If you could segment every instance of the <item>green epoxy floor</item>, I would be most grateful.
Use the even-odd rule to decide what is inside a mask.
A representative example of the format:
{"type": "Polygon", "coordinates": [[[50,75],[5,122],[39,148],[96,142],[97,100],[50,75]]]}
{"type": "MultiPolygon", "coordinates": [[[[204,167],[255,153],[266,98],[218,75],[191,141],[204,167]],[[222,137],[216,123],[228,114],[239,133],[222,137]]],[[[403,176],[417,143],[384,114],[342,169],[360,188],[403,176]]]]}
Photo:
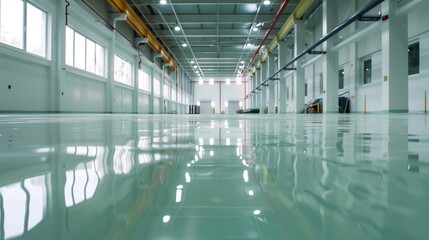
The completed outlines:
{"type": "Polygon", "coordinates": [[[329,240],[360,239],[429,239],[429,117],[423,114],[337,115],[100,115],[93,114],[43,115],[3,115],[0,120],[0,239],[175,239],[189,240],[194,239],[325,239],[329,240]]]}

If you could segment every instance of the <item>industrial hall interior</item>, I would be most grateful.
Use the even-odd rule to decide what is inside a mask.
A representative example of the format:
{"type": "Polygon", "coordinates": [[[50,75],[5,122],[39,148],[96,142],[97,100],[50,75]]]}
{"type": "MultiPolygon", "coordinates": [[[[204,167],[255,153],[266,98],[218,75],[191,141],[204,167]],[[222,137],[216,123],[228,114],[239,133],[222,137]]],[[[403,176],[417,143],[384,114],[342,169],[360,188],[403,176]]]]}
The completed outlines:
{"type": "Polygon", "coordinates": [[[167,240],[401,240],[405,239],[424,240],[429,239],[429,122],[427,101],[429,88],[429,0],[51,0],[0,0],[0,239],[87,240],[167,240]]]}

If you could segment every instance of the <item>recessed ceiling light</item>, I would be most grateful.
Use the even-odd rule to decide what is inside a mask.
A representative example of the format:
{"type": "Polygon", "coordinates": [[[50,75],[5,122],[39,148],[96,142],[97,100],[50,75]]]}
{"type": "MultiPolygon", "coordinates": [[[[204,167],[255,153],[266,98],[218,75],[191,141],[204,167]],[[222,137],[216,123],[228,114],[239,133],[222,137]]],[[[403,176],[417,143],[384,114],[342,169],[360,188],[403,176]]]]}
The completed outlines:
{"type": "Polygon", "coordinates": [[[160,4],[164,4],[162,5],[167,4],[167,1],[165,0],[160,0],[160,4]]]}
{"type": "Polygon", "coordinates": [[[184,44],[183,42],[182,47],[187,47],[188,46],[185,42],[184,44]]]}
{"type": "Polygon", "coordinates": [[[198,69],[196,72],[195,70],[195,73],[199,73],[198,69]]]}
{"type": "Polygon", "coordinates": [[[263,3],[265,5],[269,5],[271,2],[268,0],[264,0],[263,3]]]}
{"type": "Polygon", "coordinates": [[[198,66],[194,65],[193,67],[194,69],[198,68],[198,66]]]}
{"type": "Polygon", "coordinates": [[[189,62],[192,64],[196,63],[192,60],[189,62]]]}
{"type": "Polygon", "coordinates": [[[176,31],[180,31],[182,29],[178,26],[175,26],[174,29],[176,31]]]}

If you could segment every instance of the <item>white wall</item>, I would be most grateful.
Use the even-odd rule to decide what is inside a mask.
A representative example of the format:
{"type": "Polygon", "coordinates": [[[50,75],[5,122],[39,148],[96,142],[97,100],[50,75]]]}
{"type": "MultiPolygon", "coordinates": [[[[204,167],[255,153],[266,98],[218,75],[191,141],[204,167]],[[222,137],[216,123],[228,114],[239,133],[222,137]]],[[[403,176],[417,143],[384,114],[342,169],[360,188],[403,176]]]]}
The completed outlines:
{"type": "MultiPolygon", "coordinates": [[[[368,33],[357,37],[355,41],[345,45],[336,50],[338,57],[338,71],[342,66],[345,70],[344,83],[344,89],[339,89],[339,94],[350,92],[344,96],[349,97],[351,110],[353,112],[364,112],[364,102],[366,96],[366,110],[369,112],[377,112],[382,111],[381,101],[380,101],[382,77],[383,76],[381,66],[382,62],[381,51],[382,47],[381,42],[381,22],[376,23],[372,22],[356,22],[340,32],[334,39],[338,39],[340,36],[345,38],[359,31],[375,24],[380,24],[368,33]],[[372,83],[363,85],[363,71],[362,60],[371,58],[372,62],[372,83]]],[[[415,75],[409,76],[409,84],[408,88],[409,96],[409,111],[414,112],[423,111],[424,95],[427,90],[429,96],[429,66],[429,24],[429,16],[427,13],[429,9],[429,3],[421,3],[403,14],[408,14],[409,42],[413,43],[419,40],[420,44],[420,73],[415,75]]],[[[308,85],[308,94],[305,100],[307,102],[315,98],[324,97],[320,90],[320,73],[322,73],[322,57],[313,55],[304,56],[305,78],[308,85]]],[[[337,25],[352,14],[358,9],[368,3],[368,0],[357,0],[353,3],[344,1],[337,0],[335,21],[337,25]]],[[[306,29],[307,33],[306,43],[310,45],[321,37],[322,21],[322,16],[318,9],[313,15],[313,19],[307,21],[306,29]]],[[[293,112],[294,94],[292,91],[293,87],[293,78],[288,72],[284,72],[288,76],[286,82],[287,88],[283,94],[288,94],[287,106],[287,112],[293,112]]],[[[366,15],[377,15],[380,8],[379,6],[366,15]]],[[[289,60],[289,56],[282,56],[289,60]]]]}
{"type": "Polygon", "coordinates": [[[240,85],[236,85],[233,80],[230,85],[226,85],[224,82],[216,81],[213,86],[206,82],[202,86],[197,82],[193,82],[194,88],[194,103],[192,104],[197,104],[198,101],[215,101],[215,107],[216,113],[220,113],[223,111],[227,112],[227,108],[223,105],[225,101],[241,101],[244,97],[244,82],[240,85]]]}
{"type": "MultiPolygon", "coordinates": [[[[111,65],[110,53],[117,54],[132,64],[133,80],[137,80],[136,72],[139,62],[135,48],[130,42],[119,34],[115,34],[95,17],[95,14],[76,1],[72,1],[69,10],[68,22],[69,26],[93,41],[106,48],[106,71],[105,76],[101,77],[65,64],[65,25],[64,14],[57,9],[64,10],[62,1],[35,0],[34,2],[48,13],[49,19],[49,28],[48,46],[50,54],[46,59],[26,53],[22,50],[0,43],[0,112],[16,111],[21,112],[101,112],[128,113],[162,113],[162,107],[158,99],[154,98],[150,92],[139,90],[137,84],[130,86],[113,81],[112,69],[107,69],[111,65]]],[[[156,64],[152,63],[153,59],[142,56],[142,68],[154,77],[153,73],[161,75],[162,69],[156,64]]],[[[183,96],[189,89],[189,78],[183,74],[179,74],[178,83],[183,96]]],[[[186,108],[184,101],[179,103],[170,100],[170,111],[175,110],[184,114],[186,108]]],[[[165,76],[166,81],[175,81],[175,71],[169,76],[165,76]]],[[[130,36],[128,27],[125,31],[130,36]]]]}

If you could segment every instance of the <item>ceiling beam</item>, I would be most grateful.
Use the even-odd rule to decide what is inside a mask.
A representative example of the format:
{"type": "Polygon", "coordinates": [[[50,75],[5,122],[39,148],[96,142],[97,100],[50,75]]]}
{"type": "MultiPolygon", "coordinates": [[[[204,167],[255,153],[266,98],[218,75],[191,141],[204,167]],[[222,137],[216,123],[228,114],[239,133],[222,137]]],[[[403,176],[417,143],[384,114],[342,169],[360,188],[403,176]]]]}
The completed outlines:
{"type": "MultiPolygon", "coordinates": [[[[182,26],[186,26],[188,24],[236,24],[253,23],[255,17],[254,14],[223,14],[219,15],[215,14],[182,14],[178,16],[179,21],[182,26]]],[[[169,24],[173,25],[177,24],[177,20],[175,14],[171,15],[162,15],[164,16],[156,15],[144,15],[148,20],[150,24],[169,24]]],[[[272,14],[259,14],[256,21],[269,25],[273,18],[272,14]]],[[[284,22],[290,14],[283,14],[280,18],[280,22],[284,22]]]]}

